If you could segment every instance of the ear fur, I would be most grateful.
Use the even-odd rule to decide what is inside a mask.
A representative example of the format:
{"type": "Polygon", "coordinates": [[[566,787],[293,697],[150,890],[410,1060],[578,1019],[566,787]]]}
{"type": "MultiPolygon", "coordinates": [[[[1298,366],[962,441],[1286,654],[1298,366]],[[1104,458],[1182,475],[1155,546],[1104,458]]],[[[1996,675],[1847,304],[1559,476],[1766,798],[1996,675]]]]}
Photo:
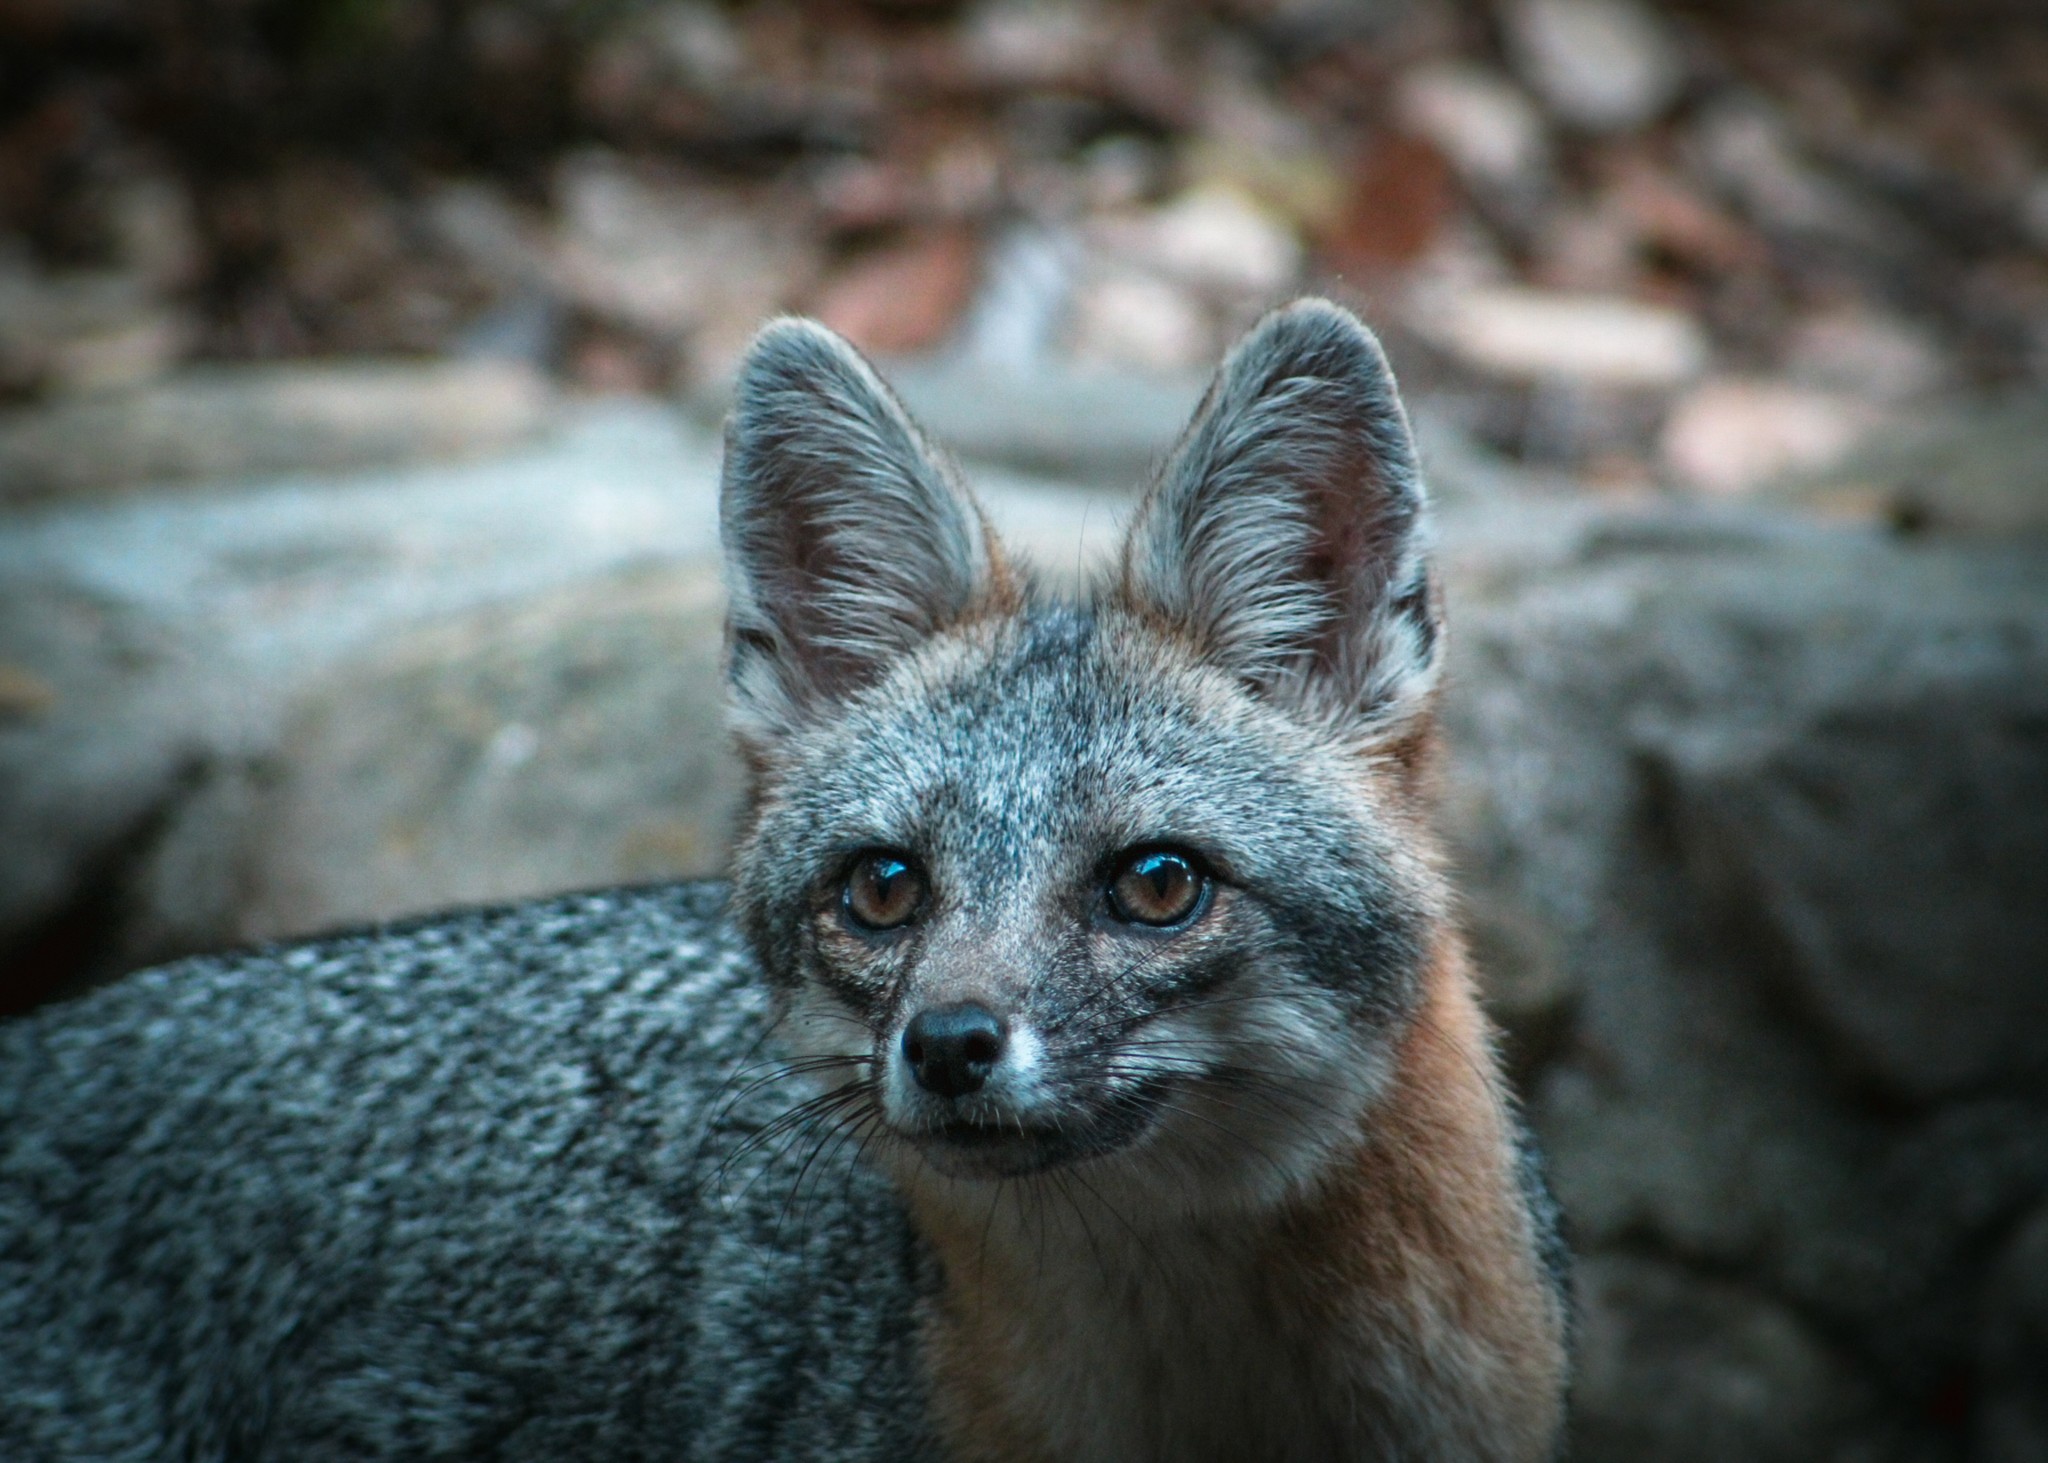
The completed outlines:
{"type": "Polygon", "coordinates": [[[1140,507],[1124,547],[1120,595],[1127,606],[1187,633],[1210,657],[1261,690],[1377,722],[1397,719],[1424,700],[1435,675],[1439,634],[1427,549],[1426,497],[1411,436],[1390,368],[1374,335],[1349,312],[1328,301],[1305,298],[1270,314],[1233,350],[1140,507]]]}
{"type": "Polygon", "coordinates": [[[843,697],[877,676],[894,658],[965,613],[997,573],[994,545],[980,510],[878,376],[846,342],[815,322],[782,318],[760,331],[742,367],[726,429],[720,507],[728,592],[727,669],[739,730],[757,739],[789,730],[819,705],[843,697]]]}

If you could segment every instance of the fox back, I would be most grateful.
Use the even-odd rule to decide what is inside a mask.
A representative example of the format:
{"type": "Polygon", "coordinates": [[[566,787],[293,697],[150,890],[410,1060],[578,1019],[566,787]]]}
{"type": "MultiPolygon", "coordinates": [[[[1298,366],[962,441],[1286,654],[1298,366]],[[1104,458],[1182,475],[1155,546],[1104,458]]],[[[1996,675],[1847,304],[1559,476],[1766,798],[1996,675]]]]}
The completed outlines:
{"type": "Polygon", "coordinates": [[[1236,349],[1136,512],[1118,565],[1078,600],[1048,594],[1006,556],[968,492],[868,366],[827,331],[791,320],[764,330],[742,372],[728,431],[723,497],[731,718],[752,779],[731,885],[590,894],[161,969],[0,1030],[0,1453],[27,1457],[1190,1458],[1547,1458],[1561,1427],[1567,1303],[1554,1227],[1471,989],[1429,820],[1440,627],[1421,477],[1390,373],[1372,335],[1338,307],[1309,300],[1273,314],[1236,349]]]}

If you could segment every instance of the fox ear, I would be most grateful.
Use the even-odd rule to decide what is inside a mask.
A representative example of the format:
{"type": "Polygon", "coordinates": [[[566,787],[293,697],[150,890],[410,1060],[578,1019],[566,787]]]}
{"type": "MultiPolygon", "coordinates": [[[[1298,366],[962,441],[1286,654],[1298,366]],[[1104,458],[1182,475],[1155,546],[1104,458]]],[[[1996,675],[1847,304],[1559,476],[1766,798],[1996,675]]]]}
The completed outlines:
{"type": "Polygon", "coordinates": [[[992,545],[980,511],[870,366],[842,339],[813,322],[784,318],[762,329],[742,366],[726,427],[720,510],[728,593],[727,668],[740,730],[768,736],[791,728],[818,705],[843,697],[880,674],[892,660],[965,612],[990,577],[992,545]]]}
{"type": "Polygon", "coordinates": [[[1439,635],[1426,543],[1426,499],[1411,435],[1390,368],[1374,335],[1349,312],[1327,301],[1308,298],[1271,313],[1233,350],[1139,509],[1124,550],[1121,595],[1132,607],[1175,624],[1215,660],[1261,689],[1375,719],[1400,717],[1434,681],[1439,635]]]}

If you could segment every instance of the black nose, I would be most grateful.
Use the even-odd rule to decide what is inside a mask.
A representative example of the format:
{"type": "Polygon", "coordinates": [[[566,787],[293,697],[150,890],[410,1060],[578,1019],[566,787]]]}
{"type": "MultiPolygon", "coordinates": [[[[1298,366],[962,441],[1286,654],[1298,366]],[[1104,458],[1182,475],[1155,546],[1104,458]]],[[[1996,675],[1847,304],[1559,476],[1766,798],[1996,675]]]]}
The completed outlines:
{"type": "Polygon", "coordinates": [[[911,1020],[903,1033],[902,1050],[920,1087],[948,1099],[979,1091],[1002,1054],[1006,1043],[1007,1029],[999,1017],[982,1005],[971,1002],[924,1010],[911,1020]]]}

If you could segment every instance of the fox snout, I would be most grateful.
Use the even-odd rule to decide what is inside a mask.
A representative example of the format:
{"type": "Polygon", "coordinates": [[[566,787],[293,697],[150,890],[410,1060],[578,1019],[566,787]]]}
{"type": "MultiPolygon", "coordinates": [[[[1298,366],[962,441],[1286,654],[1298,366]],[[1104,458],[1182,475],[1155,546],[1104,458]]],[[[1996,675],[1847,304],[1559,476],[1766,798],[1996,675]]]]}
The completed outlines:
{"type": "Polygon", "coordinates": [[[917,1085],[937,1097],[951,1099],[980,1091],[1004,1055],[1008,1042],[1008,1022],[982,1003],[970,1001],[926,1008],[912,1017],[905,1027],[898,1047],[917,1085]]]}

